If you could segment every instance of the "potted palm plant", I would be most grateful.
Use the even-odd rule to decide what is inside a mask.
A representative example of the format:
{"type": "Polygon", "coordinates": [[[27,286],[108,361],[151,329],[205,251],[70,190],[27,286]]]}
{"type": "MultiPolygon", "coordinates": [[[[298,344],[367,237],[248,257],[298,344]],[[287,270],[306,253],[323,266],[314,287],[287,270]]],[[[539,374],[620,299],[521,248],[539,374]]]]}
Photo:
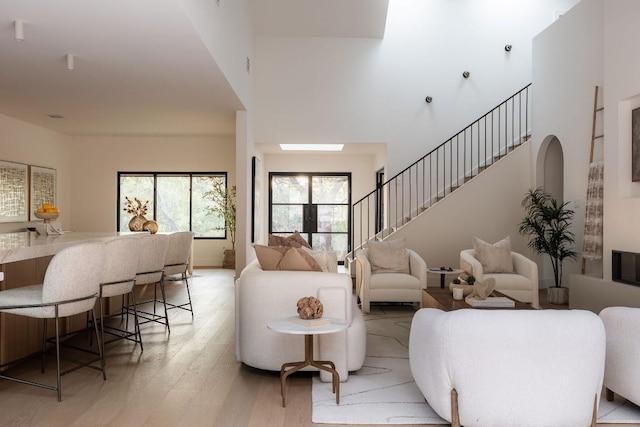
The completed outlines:
{"type": "Polygon", "coordinates": [[[223,268],[235,269],[235,250],[236,228],[236,186],[227,188],[223,181],[217,180],[213,182],[213,188],[203,196],[214,203],[206,208],[209,213],[216,214],[224,219],[224,227],[220,227],[215,229],[226,229],[229,233],[229,237],[231,241],[232,249],[224,249],[223,258],[223,268]]]}
{"type": "Polygon", "coordinates": [[[576,260],[577,254],[572,248],[575,241],[575,235],[570,230],[574,211],[567,208],[568,203],[560,203],[539,187],[534,190],[530,189],[521,203],[525,211],[525,215],[519,225],[519,234],[530,236],[528,247],[539,255],[547,254],[550,258],[553,270],[555,286],[548,289],[548,299],[551,304],[566,304],[568,300],[568,288],[562,286],[563,259],[576,260]]]}

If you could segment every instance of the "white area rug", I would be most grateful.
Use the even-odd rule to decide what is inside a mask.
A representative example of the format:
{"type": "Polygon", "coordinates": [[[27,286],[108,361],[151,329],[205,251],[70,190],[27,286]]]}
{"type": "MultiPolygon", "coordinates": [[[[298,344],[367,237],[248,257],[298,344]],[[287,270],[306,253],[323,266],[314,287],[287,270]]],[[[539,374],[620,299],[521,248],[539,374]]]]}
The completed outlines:
{"type": "MultiPolygon", "coordinates": [[[[409,332],[413,311],[406,307],[390,308],[377,308],[375,313],[365,316],[367,328],[367,356],[363,368],[349,376],[348,381],[340,384],[340,404],[336,405],[330,384],[320,382],[318,375],[314,375],[312,387],[312,419],[313,423],[337,424],[449,424],[436,414],[426,402],[414,382],[410,371],[408,357],[408,346],[409,332]]],[[[640,424],[640,407],[616,397],[614,402],[607,402],[603,393],[598,412],[598,423],[640,424]]]]}

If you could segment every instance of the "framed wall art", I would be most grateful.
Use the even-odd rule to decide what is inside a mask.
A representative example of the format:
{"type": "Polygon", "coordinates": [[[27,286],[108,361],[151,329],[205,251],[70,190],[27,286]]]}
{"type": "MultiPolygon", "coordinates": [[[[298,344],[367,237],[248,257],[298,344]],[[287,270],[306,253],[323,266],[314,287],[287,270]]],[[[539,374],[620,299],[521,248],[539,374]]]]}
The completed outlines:
{"type": "Polygon", "coordinates": [[[262,231],[262,223],[261,219],[262,207],[262,175],[263,175],[261,162],[259,158],[253,155],[252,162],[252,213],[251,242],[260,242],[262,231]]]}
{"type": "Polygon", "coordinates": [[[28,220],[28,166],[24,164],[2,161],[0,161],[0,222],[23,222],[28,220]]]}
{"type": "Polygon", "coordinates": [[[44,203],[49,203],[56,206],[56,170],[48,168],[35,166],[30,166],[30,216],[32,221],[36,219],[33,215],[33,211],[39,207],[44,203]]]}

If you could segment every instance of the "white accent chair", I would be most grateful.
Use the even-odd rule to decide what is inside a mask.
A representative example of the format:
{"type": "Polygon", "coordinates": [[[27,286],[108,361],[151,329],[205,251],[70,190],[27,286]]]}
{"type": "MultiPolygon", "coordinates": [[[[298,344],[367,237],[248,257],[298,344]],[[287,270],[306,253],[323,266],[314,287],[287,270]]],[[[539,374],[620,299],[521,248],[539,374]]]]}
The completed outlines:
{"type": "Polygon", "coordinates": [[[98,296],[103,263],[105,256],[105,248],[103,243],[87,243],[71,246],[63,249],[54,256],[47,267],[43,283],[0,291],[0,312],[36,318],[44,320],[43,333],[43,347],[42,372],[44,372],[44,360],[47,329],[47,319],[55,319],[56,379],[56,386],[18,378],[0,373],[1,378],[56,391],[59,403],[61,399],[61,376],[82,366],[88,367],[102,371],[103,380],[106,380],[102,342],[98,333],[94,307],[98,296]],[[60,365],[60,330],[59,319],[83,313],[91,311],[99,354],[100,367],[94,366],[93,361],[85,363],[75,359],[67,359],[79,364],[62,373],[60,365]]]}
{"type": "Polygon", "coordinates": [[[356,251],[356,293],[360,298],[362,313],[370,313],[370,302],[385,302],[416,303],[420,308],[422,301],[422,292],[427,286],[427,263],[414,251],[408,248],[409,258],[409,268],[410,274],[393,272],[372,273],[372,267],[368,255],[369,249],[364,248],[356,251]]]}
{"type": "Polygon", "coordinates": [[[606,389],[606,398],[612,402],[615,393],[637,405],[640,405],[640,372],[637,367],[640,359],[640,341],[636,338],[640,330],[640,309],[627,307],[607,307],[600,312],[600,318],[603,320],[606,332],[606,355],[604,379],[604,385],[606,389]]]}
{"type": "Polygon", "coordinates": [[[521,302],[530,303],[535,307],[539,307],[539,294],[538,271],[537,264],[523,255],[519,253],[511,251],[514,272],[510,273],[484,273],[482,264],[475,256],[475,249],[467,249],[460,252],[460,268],[473,276],[479,281],[489,278],[494,278],[496,282],[495,290],[521,302]]]}
{"type": "Polygon", "coordinates": [[[581,310],[497,310],[465,309],[449,312],[433,309],[421,309],[414,316],[410,331],[409,351],[410,367],[417,386],[436,413],[454,426],[595,426],[598,404],[603,381],[605,352],[605,328],[599,317],[592,312],[581,310]]]}

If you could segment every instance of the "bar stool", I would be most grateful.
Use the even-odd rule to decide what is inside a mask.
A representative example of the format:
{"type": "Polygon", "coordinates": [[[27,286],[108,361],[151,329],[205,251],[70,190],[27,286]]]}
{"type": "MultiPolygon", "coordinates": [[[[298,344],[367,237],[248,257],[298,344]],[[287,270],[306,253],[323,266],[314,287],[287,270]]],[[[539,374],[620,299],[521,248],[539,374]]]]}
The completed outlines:
{"type": "MultiPolygon", "coordinates": [[[[105,243],[105,261],[100,286],[100,326],[103,345],[121,339],[127,339],[141,345],[140,346],[142,352],[143,348],[136,305],[134,287],[140,256],[140,237],[124,237],[111,240],[105,243]],[[104,306],[105,300],[111,297],[123,296],[130,295],[132,301],[134,320],[134,331],[129,331],[126,326],[122,329],[112,325],[105,325],[104,306]],[[115,337],[109,341],[105,341],[105,332],[115,337]]],[[[108,318],[121,316],[123,312],[105,316],[108,318]]]]}
{"type": "Polygon", "coordinates": [[[185,282],[188,298],[188,302],[180,304],[176,304],[169,302],[166,303],[169,309],[179,308],[190,312],[193,319],[193,311],[187,275],[187,272],[193,239],[193,232],[189,231],[177,232],[167,235],[169,240],[164,266],[163,281],[167,281],[173,275],[180,275],[181,280],[185,282]]]}
{"type": "Polygon", "coordinates": [[[46,347],[46,327],[47,319],[55,319],[56,377],[56,386],[17,378],[4,373],[0,374],[1,378],[56,391],[59,403],[61,399],[61,376],[83,366],[102,371],[104,380],[106,380],[102,342],[98,333],[94,308],[99,292],[99,287],[105,254],[105,246],[101,243],[86,243],[64,248],[53,257],[46,270],[43,284],[27,286],[0,291],[0,312],[42,319],[44,323],[43,334],[42,372],[44,373],[44,359],[46,347]],[[60,372],[60,340],[59,319],[83,313],[92,311],[95,333],[101,361],[100,367],[74,360],[77,366],[64,372],[60,372]]]}
{"type": "Polygon", "coordinates": [[[144,304],[152,303],[153,307],[152,311],[138,309],[138,314],[139,318],[144,320],[139,321],[139,325],[154,322],[164,324],[170,332],[167,310],[165,291],[163,279],[163,271],[168,245],[168,236],[161,234],[151,234],[139,238],[140,245],[139,252],[139,259],[135,282],[135,288],[139,288],[145,285],[153,285],[154,289],[154,298],[135,302],[127,307],[127,312],[135,306],[139,307],[144,304]],[[157,314],[156,307],[157,303],[162,303],[165,315],[157,314]],[[157,293],[157,285],[160,285],[162,300],[158,300],[157,293]]]}

